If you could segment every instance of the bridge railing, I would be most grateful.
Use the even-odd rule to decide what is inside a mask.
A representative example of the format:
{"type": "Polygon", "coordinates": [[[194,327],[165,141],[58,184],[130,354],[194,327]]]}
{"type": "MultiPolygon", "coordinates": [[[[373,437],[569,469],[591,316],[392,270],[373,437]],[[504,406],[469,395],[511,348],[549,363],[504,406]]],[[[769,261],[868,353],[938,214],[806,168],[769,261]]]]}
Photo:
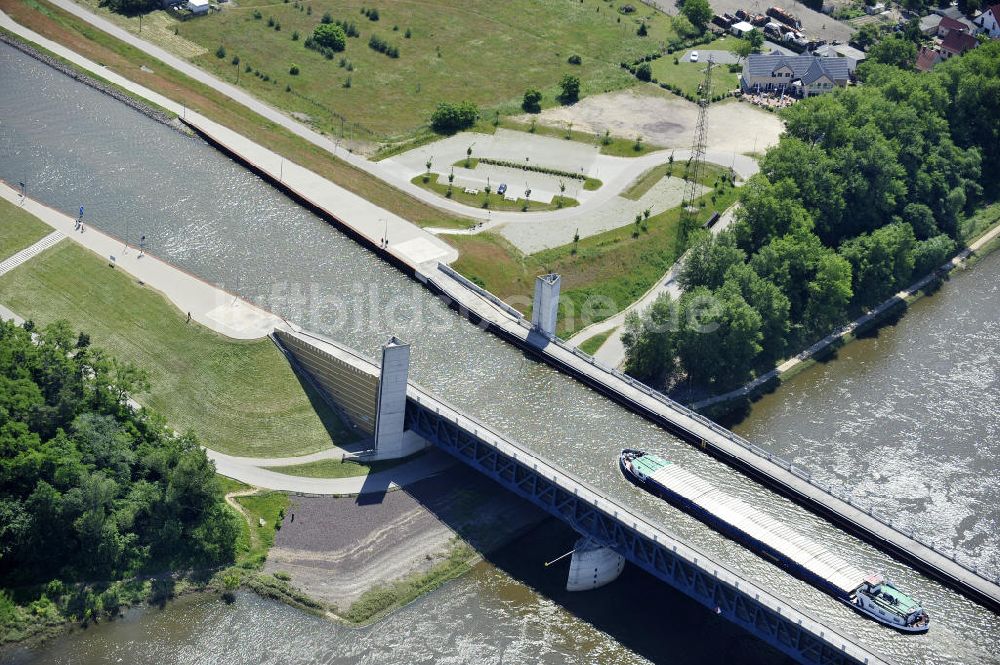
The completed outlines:
{"type": "MultiPolygon", "coordinates": [[[[1000,584],[1000,570],[981,571],[975,563],[961,561],[957,551],[946,552],[927,540],[921,539],[912,526],[905,529],[890,517],[878,513],[872,505],[859,501],[848,493],[840,493],[830,484],[813,477],[812,473],[753,443],[702,415],[686,407],[640,381],[600,362],[589,354],[555,336],[547,337],[554,345],[602,371],[625,383],[683,417],[694,421],[706,428],[712,433],[790,472],[800,479],[831,497],[845,502],[864,513],[884,526],[950,560],[977,577],[987,582],[1000,584]]],[[[692,436],[703,438],[699,433],[675,423],[692,436]]],[[[522,320],[521,325],[531,327],[522,320]]]]}
{"type": "Polygon", "coordinates": [[[834,644],[860,662],[870,663],[871,655],[853,642],[813,617],[769,594],[752,581],[715,562],[712,557],[692,546],[684,543],[643,515],[591,489],[588,483],[570,471],[565,470],[518,442],[498,432],[491,427],[463,413],[458,409],[412,382],[407,395],[422,407],[450,420],[502,454],[530,467],[537,473],[560,488],[567,491],[655,543],[669,549],[672,553],[748,596],[752,594],[755,601],[777,614],[789,618],[819,639],[834,644]]]}

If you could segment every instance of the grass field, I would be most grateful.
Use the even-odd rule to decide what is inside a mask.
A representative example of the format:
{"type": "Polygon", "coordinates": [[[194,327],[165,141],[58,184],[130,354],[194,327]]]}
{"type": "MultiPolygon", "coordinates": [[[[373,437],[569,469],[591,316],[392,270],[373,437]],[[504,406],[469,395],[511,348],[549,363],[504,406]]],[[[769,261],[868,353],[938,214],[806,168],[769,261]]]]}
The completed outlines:
{"type": "Polygon", "coordinates": [[[383,208],[419,225],[425,226],[467,228],[472,226],[472,220],[455,216],[423,203],[341,160],[334,160],[328,152],[275,125],[210,88],[179,73],[162,63],[90,26],[79,19],[41,0],[0,0],[0,8],[19,23],[132,80],[201,113],[213,120],[253,137],[254,141],[340,185],[383,208]]]}
{"type": "MultiPolygon", "coordinates": [[[[460,257],[452,266],[462,274],[504,299],[515,297],[530,302],[535,276],[555,271],[562,276],[562,296],[557,333],[565,338],[587,325],[604,319],[622,310],[645,293],[669,268],[680,254],[677,242],[680,207],[648,218],[645,231],[633,238],[634,226],[630,225],[583,239],[579,242],[525,256],[498,234],[489,232],[468,236],[452,236],[449,241],[460,250],[460,257]]],[[[707,204],[699,210],[699,221],[705,221],[715,211],[723,211],[736,200],[736,188],[726,187],[712,204],[710,192],[698,200],[707,204]]]]}
{"type": "Polygon", "coordinates": [[[181,431],[193,429],[204,445],[228,454],[252,456],[298,456],[330,447],[331,442],[346,443],[354,437],[307,384],[301,383],[283,356],[268,338],[247,342],[230,340],[194,323],[186,324],[186,317],[156,291],[140,285],[71,241],[63,241],[0,279],[0,302],[19,314],[42,325],[61,319],[92,336],[93,344],[150,372],[151,392],[137,396],[138,401],[163,414],[171,426],[181,431]]]}
{"type": "MultiPolygon", "coordinates": [[[[462,187],[454,186],[450,197],[455,201],[473,207],[504,211],[524,211],[526,202],[524,198],[519,198],[515,201],[509,201],[494,192],[487,197],[485,192],[481,191],[477,194],[467,194],[462,187]]],[[[545,211],[578,206],[579,202],[572,198],[557,196],[549,203],[534,201],[529,202],[526,211],[545,211]]],[[[448,185],[437,182],[437,174],[433,174],[426,182],[424,175],[415,176],[410,182],[423,188],[445,197],[448,190],[448,185]]]]}
{"type": "MultiPolygon", "coordinates": [[[[285,493],[269,491],[264,491],[253,495],[236,497],[234,499],[248,515],[250,522],[245,529],[241,529],[241,535],[237,542],[237,560],[244,565],[258,567],[263,564],[267,554],[274,542],[276,527],[280,522],[290,505],[290,497],[285,493]],[[260,526],[260,519],[264,519],[264,525],[260,526]]],[[[241,515],[241,522],[247,523],[241,515]]]]}
{"type": "MultiPolygon", "coordinates": [[[[401,0],[379,6],[380,20],[371,22],[360,10],[372,4],[358,1],[311,0],[307,2],[276,3],[270,0],[246,0],[193,20],[178,22],[164,12],[155,12],[144,19],[144,33],[157,30],[152,39],[218,75],[235,82],[240,69],[239,85],[278,107],[309,115],[317,127],[331,133],[354,132],[354,138],[384,139],[410,133],[425,123],[438,102],[466,98],[486,109],[517,112],[524,89],[533,87],[543,91],[543,105],[554,105],[560,78],[568,72],[581,77],[583,95],[629,86],[634,81],[618,64],[656,50],[659,44],[675,37],[668,17],[642,4],[634,15],[624,16],[604,0],[513,0],[502,4],[478,0],[401,0]],[[310,36],[326,11],[335,19],[354,23],[360,33],[332,60],[304,47],[305,36],[310,36]],[[391,58],[368,47],[373,34],[399,48],[399,58],[391,58]],[[650,35],[640,38],[636,31],[640,22],[646,21],[650,35]],[[566,60],[573,54],[582,56],[581,65],[571,65],[566,60]],[[224,58],[215,57],[220,44],[227,50],[224,58]],[[299,65],[299,75],[289,74],[291,64],[299,65]],[[230,64],[234,55],[240,56],[240,66],[230,64]],[[269,76],[265,82],[256,72],[269,76]]],[[[114,17],[115,21],[137,32],[137,20],[114,17]]],[[[95,9],[97,0],[86,0],[95,9]]]]}
{"type": "Polygon", "coordinates": [[[28,213],[13,205],[4,202],[0,209],[0,261],[4,260],[16,253],[30,246],[50,233],[53,229],[28,213]]]}
{"type": "Polygon", "coordinates": [[[401,463],[410,461],[413,457],[401,459],[377,461],[368,463],[351,460],[326,459],[302,464],[273,467],[264,467],[270,470],[287,475],[314,478],[341,478],[363,476],[391,468],[401,463]]]}
{"type": "MultiPolygon", "coordinates": [[[[659,165],[650,169],[641,175],[634,181],[621,193],[621,197],[633,200],[638,200],[658,182],[665,177],[674,177],[688,179],[684,162],[676,162],[672,164],[659,165]]],[[[705,186],[712,187],[720,175],[730,173],[730,168],[705,163],[698,179],[705,186]]]]}
{"type": "MultiPolygon", "coordinates": [[[[679,60],[678,64],[674,65],[674,56],[666,55],[652,62],[652,75],[657,81],[672,84],[681,88],[683,92],[693,96],[698,94],[698,88],[704,79],[706,64],[703,60],[698,62],[691,62],[687,60],[679,60]]],[[[736,89],[739,85],[739,74],[729,72],[727,65],[717,65],[713,68],[712,77],[712,94],[717,95],[736,89]]],[[[721,44],[726,40],[718,40],[705,48],[726,50],[716,44],[721,44]]],[[[683,53],[677,52],[676,57],[683,57],[683,53]]]]}

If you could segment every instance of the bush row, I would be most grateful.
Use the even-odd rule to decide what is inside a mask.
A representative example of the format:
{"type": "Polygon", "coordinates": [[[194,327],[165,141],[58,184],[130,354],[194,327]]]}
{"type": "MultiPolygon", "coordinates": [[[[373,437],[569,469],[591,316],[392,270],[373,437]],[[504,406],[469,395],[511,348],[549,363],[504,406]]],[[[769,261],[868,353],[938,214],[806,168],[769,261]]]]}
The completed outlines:
{"type": "Polygon", "coordinates": [[[587,180],[583,174],[570,172],[534,165],[505,160],[500,160],[480,157],[478,161],[484,164],[518,169],[561,177],[571,178],[581,180],[587,180]]]}
{"type": "Polygon", "coordinates": [[[386,54],[391,58],[399,58],[399,51],[398,47],[390,44],[380,37],[374,34],[373,33],[368,43],[370,48],[378,52],[386,54]]]}

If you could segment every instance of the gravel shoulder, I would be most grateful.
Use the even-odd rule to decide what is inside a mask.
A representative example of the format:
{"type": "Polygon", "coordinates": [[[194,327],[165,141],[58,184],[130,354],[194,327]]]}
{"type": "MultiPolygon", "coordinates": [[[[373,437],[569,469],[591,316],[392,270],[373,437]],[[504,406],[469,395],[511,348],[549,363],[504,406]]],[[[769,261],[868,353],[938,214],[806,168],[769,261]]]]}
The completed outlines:
{"type": "Polygon", "coordinates": [[[413,575],[427,572],[449,554],[457,539],[462,539],[480,553],[490,553],[545,517],[539,510],[465,467],[457,466],[446,474],[419,482],[405,489],[380,495],[349,498],[292,496],[292,503],[268,556],[265,572],[285,571],[291,575],[291,584],[312,597],[345,610],[367,590],[413,575]]]}

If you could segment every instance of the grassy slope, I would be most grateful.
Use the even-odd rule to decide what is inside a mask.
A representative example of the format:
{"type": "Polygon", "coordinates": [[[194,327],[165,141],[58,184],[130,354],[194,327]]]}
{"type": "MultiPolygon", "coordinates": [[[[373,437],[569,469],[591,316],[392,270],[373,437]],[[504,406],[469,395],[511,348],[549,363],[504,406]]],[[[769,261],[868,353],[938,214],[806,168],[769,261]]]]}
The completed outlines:
{"type": "Polygon", "coordinates": [[[301,464],[273,467],[264,467],[270,470],[287,475],[316,478],[340,478],[361,476],[391,468],[412,458],[388,460],[365,463],[349,460],[342,461],[335,459],[327,459],[301,464]]]}
{"type": "Polygon", "coordinates": [[[418,201],[374,177],[339,160],[334,160],[328,153],[266,120],[211,89],[173,70],[160,62],[90,26],[69,14],[39,0],[0,0],[0,8],[18,22],[92,60],[104,64],[120,74],[201,113],[215,121],[233,128],[253,138],[256,142],[325,177],[374,203],[419,225],[464,227],[471,226],[471,220],[459,218],[418,201]]]}
{"type": "MultiPolygon", "coordinates": [[[[265,0],[247,0],[208,17],[177,24],[178,35],[205,48],[208,52],[193,58],[193,62],[234,81],[236,70],[229,62],[234,54],[278,83],[241,75],[241,85],[277,106],[309,114],[323,130],[340,133],[342,116],[350,123],[359,123],[377,137],[390,137],[411,133],[425,123],[438,102],[468,99],[483,107],[515,110],[526,87],[542,89],[548,104],[553,103],[559,79],[568,72],[581,76],[584,94],[625,87],[633,82],[618,63],[653,50],[659,41],[673,35],[667,21],[657,21],[652,34],[644,39],[636,36],[637,17],[622,17],[603,0],[515,0],[499,3],[477,0],[400,0],[379,5],[380,21],[371,22],[359,11],[370,2],[313,0],[311,16],[291,4],[280,4],[265,0]],[[347,49],[331,61],[303,46],[304,37],[311,34],[326,10],[336,19],[355,22],[361,37],[348,39],[347,49]],[[394,60],[370,48],[367,41],[374,34],[399,47],[400,57],[394,60]],[[576,53],[583,57],[581,66],[568,65],[567,56],[576,53]],[[341,55],[354,65],[352,73],[339,65],[341,55]],[[219,60],[214,53],[220,44],[226,47],[227,57],[219,60]],[[269,16],[281,24],[280,32],[267,26],[269,16]],[[289,75],[290,64],[299,64],[300,75],[289,75]],[[253,10],[260,9],[263,19],[254,20],[253,10]],[[413,31],[410,40],[403,37],[407,27],[413,31]],[[298,41],[291,40],[294,31],[301,33],[298,41]],[[351,88],[343,87],[350,74],[351,88]]],[[[639,14],[654,13],[645,6],[639,14]]]]}
{"type": "Polygon", "coordinates": [[[194,429],[206,446],[230,454],[257,456],[302,455],[329,447],[332,440],[343,444],[352,436],[312,389],[301,383],[271,340],[233,341],[191,322],[159,293],[138,284],[71,241],[65,241],[0,279],[0,302],[40,324],[66,318],[74,328],[89,332],[95,345],[150,372],[152,392],[138,397],[141,402],[165,415],[170,425],[180,430],[194,429]]]}
{"type": "Polygon", "coordinates": [[[28,247],[53,231],[50,227],[33,216],[14,206],[5,202],[0,208],[0,261],[4,260],[16,253],[28,247]]]}
{"type": "MultiPolygon", "coordinates": [[[[680,208],[675,208],[648,219],[648,230],[633,238],[633,224],[580,240],[574,253],[572,244],[525,256],[496,233],[487,232],[473,236],[453,236],[450,241],[460,249],[461,255],[454,268],[504,299],[516,298],[530,303],[535,275],[551,272],[561,273],[563,302],[573,308],[572,316],[562,307],[557,331],[564,338],[585,326],[613,315],[641,296],[669,269],[680,253],[676,245],[680,208]],[[583,305],[593,296],[610,299],[612,307],[596,308],[590,313],[583,305]]],[[[699,213],[699,220],[704,221],[715,211],[724,211],[736,198],[734,188],[728,187],[713,206],[709,194],[701,198],[708,203],[699,213]]]]}

